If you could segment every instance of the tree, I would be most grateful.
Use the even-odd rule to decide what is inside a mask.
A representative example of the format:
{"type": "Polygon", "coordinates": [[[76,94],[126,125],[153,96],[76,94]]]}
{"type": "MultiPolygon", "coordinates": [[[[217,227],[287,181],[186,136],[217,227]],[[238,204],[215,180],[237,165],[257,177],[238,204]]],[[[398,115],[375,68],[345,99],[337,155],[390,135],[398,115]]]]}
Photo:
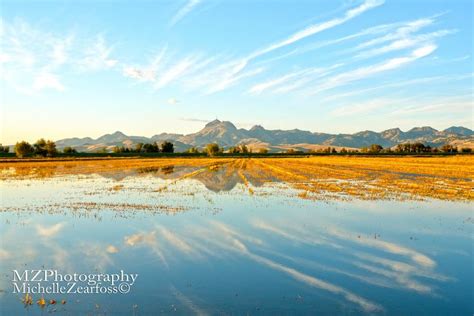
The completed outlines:
{"type": "Polygon", "coordinates": [[[285,152],[288,154],[301,154],[304,152],[300,150],[296,150],[292,148],[289,149],[285,152]]]}
{"type": "Polygon", "coordinates": [[[266,148],[260,148],[258,152],[260,154],[267,154],[268,153],[268,149],[266,148]]]}
{"type": "Polygon", "coordinates": [[[159,152],[159,148],[157,144],[156,143],[152,143],[152,144],[147,143],[143,145],[143,151],[146,153],[159,152]]]}
{"type": "Polygon", "coordinates": [[[232,154],[240,153],[240,149],[239,147],[235,147],[233,146],[229,148],[228,151],[231,155],[232,154]]]}
{"type": "Polygon", "coordinates": [[[65,154],[73,154],[77,153],[76,149],[72,148],[74,147],[66,146],[68,147],[64,147],[63,152],[65,154]]]}
{"type": "Polygon", "coordinates": [[[200,152],[199,151],[196,147],[192,147],[188,149],[187,152],[192,154],[196,154],[200,152]]]}
{"type": "Polygon", "coordinates": [[[461,151],[463,153],[472,153],[472,148],[462,148],[461,151]]]}
{"type": "Polygon", "coordinates": [[[37,140],[35,144],[33,145],[34,147],[34,153],[37,155],[43,156],[43,157],[47,155],[46,142],[42,137],[41,139],[37,140]]]}
{"type": "Polygon", "coordinates": [[[115,153],[119,153],[123,152],[123,146],[122,148],[118,146],[114,146],[116,147],[113,147],[112,152],[115,153]]]}
{"type": "Polygon", "coordinates": [[[57,151],[55,142],[48,140],[45,145],[46,155],[49,157],[51,157],[57,154],[57,151]]]}
{"type": "Polygon", "coordinates": [[[383,147],[381,145],[377,144],[373,144],[369,147],[368,151],[371,153],[380,153],[383,149],[383,147]]]}
{"type": "Polygon", "coordinates": [[[216,143],[209,143],[211,144],[207,144],[205,149],[206,153],[210,156],[214,156],[220,152],[220,148],[218,144],[216,143]]]}
{"type": "Polygon", "coordinates": [[[0,152],[3,153],[8,153],[10,148],[8,147],[10,146],[3,146],[1,143],[0,146],[0,152]]]}
{"type": "Polygon", "coordinates": [[[25,141],[20,141],[22,142],[17,142],[15,146],[14,145],[14,150],[16,154],[17,157],[21,158],[25,156],[30,155],[34,153],[34,149],[32,145],[25,141]]]}
{"type": "Polygon", "coordinates": [[[453,153],[457,152],[457,147],[454,146],[449,144],[446,144],[441,147],[441,151],[445,152],[446,153],[453,153]]]}
{"type": "Polygon", "coordinates": [[[404,153],[415,153],[432,152],[432,148],[430,146],[426,146],[422,143],[419,142],[415,143],[408,143],[398,144],[395,149],[395,152],[404,153]]]}
{"type": "Polygon", "coordinates": [[[341,154],[347,154],[348,152],[346,148],[342,148],[340,151],[341,154]]]}
{"type": "Polygon", "coordinates": [[[249,151],[248,147],[244,144],[240,145],[240,152],[245,154],[249,153],[249,151]]]}
{"type": "Polygon", "coordinates": [[[173,153],[174,151],[174,147],[173,143],[166,141],[161,144],[161,152],[166,153],[173,153]]]}
{"type": "Polygon", "coordinates": [[[135,151],[139,153],[141,152],[144,144],[142,143],[137,143],[135,146],[135,151]]]}

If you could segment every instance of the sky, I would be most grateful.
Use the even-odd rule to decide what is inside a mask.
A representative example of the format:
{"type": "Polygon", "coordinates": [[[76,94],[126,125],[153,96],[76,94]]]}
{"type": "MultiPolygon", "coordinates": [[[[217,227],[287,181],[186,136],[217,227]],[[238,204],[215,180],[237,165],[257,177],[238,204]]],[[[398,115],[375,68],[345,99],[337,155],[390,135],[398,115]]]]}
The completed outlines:
{"type": "Polygon", "coordinates": [[[41,137],[56,140],[68,137],[96,137],[119,130],[129,135],[151,136],[162,132],[187,133],[198,131],[209,121],[216,119],[232,121],[240,129],[259,124],[268,129],[301,129],[316,132],[351,133],[363,130],[380,131],[395,127],[407,130],[415,126],[431,126],[441,130],[456,124],[473,129],[473,2],[469,0],[345,0],[337,1],[297,0],[255,0],[95,1],[43,1],[3,0],[0,4],[0,22],[1,144],[12,144],[20,140],[34,141],[41,137]]]}

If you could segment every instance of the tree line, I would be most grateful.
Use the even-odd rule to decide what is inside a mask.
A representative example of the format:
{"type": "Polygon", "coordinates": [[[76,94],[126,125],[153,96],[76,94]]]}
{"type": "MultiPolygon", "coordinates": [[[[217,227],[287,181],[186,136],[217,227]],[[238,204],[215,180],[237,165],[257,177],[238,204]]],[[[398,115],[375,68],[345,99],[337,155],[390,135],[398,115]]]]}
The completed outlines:
{"type": "Polygon", "coordinates": [[[25,141],[17,142],[14,147],[14,151],[17,157],[21,158],[27,156],[33,155],[45,157],[52,157],[58,153],[55,142],[50,140],[46,140],[42,138],[32,145],[25,141]]]}
{"type": "MultiPolygon", "coordinates": [[[[386,154],[395,153],[408,154],[431,153],[472,153],[472,148],[459,148],[450,144],[446,144],[440,147],[432,147],[419,142],[413,143],[405,143],[399,144],[394,147],[385,148],[378,144],[373,144],[369,146],[363,147],[359,150],[342,148],[328,147],[308,151],[309,154],[355,154],[359,153],[366,154],[386,154]]],[[[17,142],[14,147],[14,151],[17,157],[35,156],[48,157],[53,157],[60,152],[53,141],[41,138],[32,145],[25,141],[17,142]]],[[[184,153],[195,154],[206,154],[209,156],[214,156],[226,153],[231,154],[268,154],[268,149],[262,148],[255,152],[250,148],[243,144],[230,147],[226,150],[216,143],[209,143],[202,149],[195,147],[190,148],[184,153]]],[[[112,148],[112,153],[174,153],[174,144],[168,141],[161,143],[137,143],[133,147],[117,146],[112,148]]],[[[76,154],[78,150],[69,146],[63,148],[62,154],[76,154]]],[[[305,152],[291,148],[286,151],[287,154],[304,154],[305,152]]],[[[10,147],[0,144],[0,153],[9,153],[10,147]]],[[[108,153],[106,148],[102,148],[98,153],[108,153]]]]}
{"type": "Polygon", "coordinates": [[[378,144],[373,144],[367,147],[362,147],[360,150],[361,153],[368,153],[372,154],[385,153],[448,153],[471,153],[473,149],[469,148],[459,148],[455,146],[448,144],[443,145],[440,147],[432,147],[419,142],[414,143],[404,143],[396,145],[394,149],[390,148],[385,148],[378,144]]]}
{"type": "Polygon", "coordinates": [[[165,141],[159,145],[156,143],[137,143],[133,148],[121,146],[115,146],[112,150],[112,152],[117,153],[174,153],[174,144],[168,141],[165,141]]]}

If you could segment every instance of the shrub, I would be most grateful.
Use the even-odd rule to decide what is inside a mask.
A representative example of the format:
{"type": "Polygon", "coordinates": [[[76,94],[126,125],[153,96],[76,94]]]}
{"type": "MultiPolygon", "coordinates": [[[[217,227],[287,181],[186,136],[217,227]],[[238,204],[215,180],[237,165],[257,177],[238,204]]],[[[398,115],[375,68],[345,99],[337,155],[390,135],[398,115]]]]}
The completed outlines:
{"type": "Polygon", "coordinates": [[[21,158],[32,154],[34,153],[34,149],[32,145],[25,141],[20,141],[22,142],[17,142],[14,148],[15,153],[17,157],[21,158]]]}
{"type": "Polygon", "coordinates": [[[207,154],[210,156],[213,156],[219,153],[221,149],[217,143],[210,143],[212,144],[207,144],[205,149],[207,154]]]}

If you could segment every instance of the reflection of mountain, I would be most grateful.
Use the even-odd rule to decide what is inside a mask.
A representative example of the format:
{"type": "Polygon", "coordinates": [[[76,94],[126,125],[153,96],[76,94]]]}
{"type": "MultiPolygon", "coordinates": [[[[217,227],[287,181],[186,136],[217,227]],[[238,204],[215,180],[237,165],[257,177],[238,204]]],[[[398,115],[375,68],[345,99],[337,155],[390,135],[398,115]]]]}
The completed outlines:
{"type": "MultiPolygon", "coordinates": [[[[211,168],[204,172],[200,172],[189,178],[200,182],[209,190],[214,192],[229,191],[233,189],[238,184],[245,184],[243,180],[239,175],[238,171],[238,167],[233,164],[229,164],[215,168],[211,168]]],[[[177,167],[170,166],[166,167],[163,167],[158,170],[148,169],[139,169],[138,172],[142,174],[150,174],[161,179],[172,180],[180,179],[200,169],[199,167],[177,167]]],[[[263,185],[263,181],[253,181],[253,179],[249,178],[249,183],[256,187],[263,185]]]]}
{"type": "MultiPolygon", "coordinates": [[[[153,177],[166,180],[165,187],[182,182],[181,186],[186,186],[186,180],[199,181],[208,189],[214,192],[229,191],[241,183],[252,194],[266,191],[256,189],[267,183],[280,182],[297,190],[300,197],[310,199],[337,199],[343,197],[354,197],[362,199],[382,199],[431,198],[458,201],[472,201],[472,177],[468,167],[472,164],[471,156],[454,156],[456,157],[390,158],[359,157],[355,158],[339,157],[238,159],[231,158],[207,159],[122,159],[91,161],[52,163],[42,162],[41,167],[28,163],[16,163],[0,166],[0,179],[34,179],[67,176],[97,175],[118,181],[131,177],[142,183],[144,190],[164,181],[153,181],[153,177]]],[[[77,178],[65,179],[74,182],[77,178]]]]}
{"type": "Polygon", "coordinates": [[[83,138],[72,138],[59,140],[55,143],[60,149],[70,145],[81,151],[93,152],[104,147],[110,149],[114,146],[132,147],[139,142],[144,143],[170,141],[174,143],[177,152],[184,151],[192,146],[201,147],[214,142],[226,148],[240,144],[245,144],[253,148],[267,148],[273,151],[284,151],[289,148],[300,150],[315,149],[319,146],[329,146],[358,148],[374,144],[379,144],[385,147],[390,147],[400,143],[411,142],[420,142],[433,146],[439,146],[448,143],[463,147],[474,147],[474,132],[467,128],[454,126],[441,131],[428,127],[416,127],[404,132],[398,128],[389,129],[379,133],[371,131],[363,131],[353,134],[337,134],[315,133],[298,129],[288,130],[269,130],[257,125],[248,130],[244,129],[238,129],[232,122],[215,120],[210,122],[200,131],[188,135],[164,133],[155,135],[150,138],[139,136],[128,136],[120,132],[105,135],[95,139],[89,137],[83,138]]]}
{"type": "MultiPolygon", "coordinates": [[[[232,165],[226,165],[221,167],[211,169],[196,174],[189,178],[200,182],[209,190],[214,192],[229,191],[233,189],[238,184],[245,184],[243,180],[238,173],[238,168],[232,165]]],[[[147,175],[159,178],[165,180],[174,180],[181,179],[192,173],[202,169],[199,167],[190,167],[169,165],[164,167],[156,167],[142,168],[127,170],[105,172],[101,172],[99,175],[105,178],[112,179],[116,181],[124,180],[125,178],[140,175],[144,176],[147,175]]],[[[263,185],[263,182],[249,178],[249,183],[256,187],[263,185]]]]}

